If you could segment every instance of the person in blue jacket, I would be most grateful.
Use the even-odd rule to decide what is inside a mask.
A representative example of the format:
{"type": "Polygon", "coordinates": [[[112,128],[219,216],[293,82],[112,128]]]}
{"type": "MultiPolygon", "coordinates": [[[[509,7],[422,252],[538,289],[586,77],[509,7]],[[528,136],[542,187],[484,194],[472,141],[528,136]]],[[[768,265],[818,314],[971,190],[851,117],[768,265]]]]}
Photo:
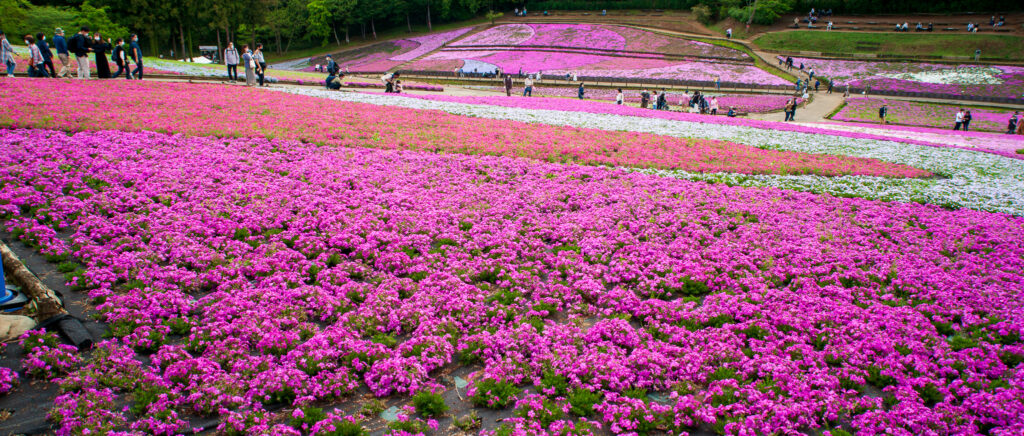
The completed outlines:
{"type": "Polygon", "coordinates": [[[55,50],[57,51],[57,56],[62,65],[62,69],[58,75],[54,77],[67,77],[70,73],[70,67],[69,69],[70,62],[68,46],[65,38],[63,28],[56,28],[53,41],[55,50]]]}
{"type": "Polygon", "coordinates": [[[129,55],[136,65],[136,67],[131,74],[135,79],[142,80],[143,78],[143,57],[141,48],[138,42],[138,34],[132,34],[130,38],[129,55]]]}
{"type": "Polygon", "coordinates": [[[52,61],[53,53],[49,47],[48,43],[45,40],[45,34],[41,32],[36,34],[36,44],[39,49],[44,61],[44,68],[49,70],[48,77],[56,77],[55,69],[52,61]]]}
{"type": "Polygon", "coordinates": [[[585,83],[581,82],[578,88],[578,98],[582,100],[583,98],[584,100],[585,93],[585,89],[584,84],[585,83]]]}

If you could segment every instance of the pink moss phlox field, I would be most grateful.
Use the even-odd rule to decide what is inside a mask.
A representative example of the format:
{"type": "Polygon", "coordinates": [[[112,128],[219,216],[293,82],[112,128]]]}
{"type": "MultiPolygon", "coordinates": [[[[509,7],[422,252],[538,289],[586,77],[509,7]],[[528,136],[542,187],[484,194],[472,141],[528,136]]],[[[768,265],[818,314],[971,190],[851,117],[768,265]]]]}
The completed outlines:
{"type": "Polygon", "coordinates": [[[495,65],[507,72],[523,71],[529,73],[543,72],[547,74],[562,75],[576,72],[579,76],[648,79],[667,79],[713,81],[717,79],[726,82],[766,85],[791,85],[788,81],[767,72],[749,63],[694,59],[682,60],[664,59],[648,56],[639,57],[613,56],[595,53],[564,52],[541,50],[441,50],[408,65],[408,70],[425,70],[439,68],[444,71],[450,71],[451,64],[439,61],[470,60],[495,65]]]}
{"type": "MultiPolygon", "coordinates": [[[[625,105],[621,106],[599,101],[560,98],[487,96],[477,97],[442,95],[402,95],[407,97],[450,102],[545,110],[572,111],[600,114],[608,114],[657,118],[671,120],[750,127],[853,138],[892,141],[932,147],[948,147],[980,151],[1017,159],[1024,159],[1024,155],[1014,153],[1017,148],[1007,148],[1017,143],[1017,138],[1000,138],[983,145],[947,141],[940,137],[897,134],[891,134],[884,129],[851,129],[831,123],[794,124],[743,118],[728,118],[723,115],[728,110],[720,107],[719,116],[713,116],[673,111],[658,111],[625,105]]],[[[678,96],[669,93],[669,104],[678,103],[678,96]]],[[[983,135],[994,135],[989,133],[977,133],[983,135]]]]}
{"type": "MultiPolygon", "coordinates": [[[[762,113],[783,110],[787,101],[793,97],[782,95],[758,95],[736,94],[717,95],[720,110],[723,114],[727,112],[729,107],[735,107],[737,112],[746,113],[762,113]]],[[[578,94],[577,88],[571,87],[544,87],[534,86],[532,95],[555,97],[568,97],[575,98],[578,94]]],[[[586,88],[586,98],[593,100],[615,101],[618,91],[610,88],[586,88]]],[[[627,103],[639,103],[641,99],[640,91],[634,89],[624,90],[624,98],[627,103]]],[[[673,106],[680,105],[681,94],[674,94],[670,101],[673,106]]],[[[504,92],[504,87],[493,87],[488,90],[504,92]]],[[[803,98],[797,98],[798,103],[803,103],[803,98]]],[[[649,91],[658,90],[653,86],[649,91]]]]}
{"type": "Polygon", "coordinates": [[[878,108],[884,104],[888,106],[887,122],[912,126],[951,128],[955,125],[955,115],[959,109],[964,108],[971,110],[972,120],[970,126],[971,130],[983,130],[999,132],[1006,132],[1008,121],[1015,110],[1010,109],[988,108],[975,108],[950,104],[925,103],[891,99],[877,98],[854,97],[846,100],[847,105],[831,119],[839,121],[866,122],[878,121],[878,108]]]}
{"type": "Polygon", "coordinates": [[[892,177],[922,177],[932,175],[927,171],[871,159],[767,150],[723,141],[678,138],[641,133],[608,131],[465,117],[441,112],[351,103],[252,89],[235,89],[224,93],[224,86],[177,83],[51,81],[41,80],[0,80],[0,126],[56,128],[69,131],[114,129],[125,130],[147,130],[209,136],[232,137],[264,136],[349,147],[363,147],[514,156],[550,161],[603,165],[685,169],[690,171],[765,174],[869,175],[892,177]],[[33,97],[42,94],[53,97],[42,102],[33,97]],[[97,111],[97,105],[110,110],[97,111]]]}
{"type": "Polygon", "coordinates": [[[594,403],[588,419],[613,433],[662,428],[675,435],[701,426],[739,434],[791,434],[851,426],[865,434],[1019,434],[1024,431],[1024,313],[1021,309],[1024,219],[998,214],[692,182],[613,170],[500,157],[332,147],[274,139],[192,137],[110,131],[69,134],[49,130],[0,130],[0,208],[7,228],[39,243],[44,251],[73,254],[86,268],[79,283],[113,333],[90,359],[76,362],[50,415],[63,435],[131,426],[142,431],[181,429],[180,416],[221,417],[224,428],[273,433],[276,406],[337,403],[363,386],[380,395],[402,395],[440,383],[438,368],[455,363],[479,365],[470,392],[489,382],[513,384],[520,394],[518,427],[539,425],[538,408],[568,411],[567,399],[588,392],[594,403]],[[115,405],[147,389],[161,393],[136,416],[115,405]],[[521,392],[535,383],[548,401],[521,392]],[[57,227],[71,233],[69,244],[57,237],[57,227]],[[150,355],[148,361],[130,358],[135,351],[150,355]]]}
{"type": "Polygon", "coordinates": [[[690,56],[707,56],[737,59],[749,59],[748,55],[740,51],[702,42],[667,36],[648,31],[628,27],[604,25],[582,24],[503,24],[472,35],[449,45],[451,47],[481,46],[500,47],[523,46],[609,50],[637,53],[653,53],[690,56]]]}
{"type": "Polygon", "coordinates": [[[957,65],[868,61],[855,61],[807,58],[794,58],[795,66],[804,63],[806,71],[813,67],[817,75],[832,79],[839,85],[849,85],[860,88],[869,87],[873,90],[880,90],[982,96],[1007,97],[1021,99],[1024,95],[1024,67],[1018,66],[984,65],[957,65]]]}
{"type": "Polygon", "coordinates": [[[459,37],[471,30],[472,26],[447,32],[431,34],[419,37],[409,38],[408,40],[419,45],[416,48],[398,55],[390,57],[390,60],[399,61],[410,61],[415,59],[439,48],[447,42],[459,37]]]}

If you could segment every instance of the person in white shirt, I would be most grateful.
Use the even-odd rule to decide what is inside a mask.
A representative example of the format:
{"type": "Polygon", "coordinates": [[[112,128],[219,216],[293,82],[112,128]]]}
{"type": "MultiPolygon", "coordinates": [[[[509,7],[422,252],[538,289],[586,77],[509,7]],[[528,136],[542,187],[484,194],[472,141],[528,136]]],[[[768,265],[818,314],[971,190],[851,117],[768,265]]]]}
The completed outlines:
{"type": "Polygon", "coordinates": [[[528,76],[525,80],[524,83],[524,91],[523,96],[528,97],[526,96],[532,97],[533,83],[533,79],[528,76]]]}
{"type": "Polygon", "coordinates": [[[832,30],[833,24],[832,20],[827,23],[827,26],[826,30],[828,31],[832,30]]]}
{"type": "Polygon", "coordinates": [[[955,125],[954,130],[957,131],[961,130],[964,118],[964,113],[963,109],[961,109],[956,113],[955,118],[955,125]]]}
{"type": "Polygon", "coordinates": [[[618,92],[616,98],[616,104],[618,105],[622,105],[624,101],[624,97],[622,89],[618,89],[618,92]]]}

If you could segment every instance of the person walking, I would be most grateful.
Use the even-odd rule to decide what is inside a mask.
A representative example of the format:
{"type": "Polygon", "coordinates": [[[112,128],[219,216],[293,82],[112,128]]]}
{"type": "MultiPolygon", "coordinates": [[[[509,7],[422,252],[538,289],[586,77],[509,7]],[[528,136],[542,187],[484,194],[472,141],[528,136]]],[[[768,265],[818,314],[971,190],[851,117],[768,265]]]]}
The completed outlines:
{"type": "Polygon", "coordinates": [[[124,42],[123,38],[118,38],[115,42],[112,52],[112,59],[118,68],[118,70],[110,77],[116,79],[124,72],[127,80],[131,80],[130,74],[128,71],[127,53],[124,47],[124,42]]]}
{"type": "Polygon", "coordinates": [[[784,121],[792,121],[793,116],[793,109],[794,105],[793,103],[793,99],[788,99],[785,105],[784,110],[785,118],[784,116],[784,121]]]}
{"type": "Polygon", "coordinates": [[[721,80],[720,76],[716,76],[715,82],[716,90],[720,90],[721,88],[721,80]]]}
{"type": "Polygon", "coordinates": [[[13,48],[8,41],[4,32],[0,29],[0,60],[2,60],[6,67],[6,73],[8,77],[15,77],[16,63],[14,57],[14,52],[13,48]]]}
{"type": "Polygon", "coordinates": [[[67,40],[65,38],[63,28],[56,28],[54,38],[54,47],[57,51],[57,56],[62,65],[62,69],[56,77],[64,78],[70,75],[70,54],[68,48],[67,40]]]}
{"type": "Polygon", "coordinates": [[[578,89],[578,99],[582,100],[585,96],[585,90],[584,83],[580,82],[578,89]]]}
{"type": "Polygon", "coordinates": [[[504,87],[506,92],[506,96],[509,97],[511,96],[511,91],[513,84],[513,82],[511,76],[512,75],[506,74],[503,81],[504,87]]]}
{"type": "Polygon", "coordinates": [[[90,50],[88,36],[89,28],[83,26],[78,33],[73,36],[70,41],[70,50],[75,55],[77,64],[77,77],[80,79],[90,79],[90,64],[88,54],[90,50]]]}
{"type": "Polygon", "coordinates": [[[532,97],[533,83],[533,81],[531,77],[527,76],[524,82],[524,90],[523,97],[528,97],[526,96],[532,97]]]}
{"type": "Polygon", "coordinates": [[[256,63],[251,51],[247,45],[244,45],[242,59],[245,70],[246,86],[253,87],[256,82],[255,69],[256,71],[256,63]]]}
{"type": "Polygon", "coordinates": [[[954,129],[955,131],[959,131],[960,130],[963,123],[964,113],[963,114],[963,109],[961,109],[956,113],[955,118],[955,125],[954,129]]]}
{"type": "Polygon", "coordinates": [[[229,41],[227,47],[224,52],[224,58],[227,69],[228,79],[231,83],[235,83],[238,77],[237,72],[237,66],[240,59],[239,54],[233,43],[229,41]]]}
{"type": "Polygon", "coordinates": [[[136,67],[131,74],[136,80],[143,80],[143,55],[137,34],[133,34],[130,36],[129,55],[134,62],[136,67]]]}
{"type": "Polygon", "coordinates": [[[815,92],[818,92],[819,90],[820,84],[820,80],[815,80],[814,88],[815,92]]]}
{"type": "Polygon", "coordinates": [[[111,52],[112,46],[108,38],[106,42],[102,40],[101,34],[97,32],[94,37],[94,42],[92,43],[92,47],[95,54],[95,60],[98,78],[103,79],[107,79],[111,78],[110,68],[107,60],[106,53],[111,52]]]}
{"type": "Polygon", "coordinates": [[[621,106],[624,102],[624,95],[622,89],[618,89],[617,95],[616,98],[616,104],[621,106]]]}
{"type": "Polygon", "coordinates": [[[265,86],[265,76],[266,64],[264,56],[262,51],[263,47],[263,43],[257,43],[256,48],[253,54],[257,67],[256,71],[259,79],[259,86],[265,86]]]}
{"type": "Polygon", "coordinates": [[[30,60],[27,72],[29,77],[47,77],[47,75],[43,65],[43,58],[39,49],[35,44],[35,40],[33,36],[25,34],[24,41],[27,47],[29,47],[30,53],[30,60]]]}
{"type": "Polygon", "coordinates": [[[878,116],[879,114],[880,123],[882,124],[886,124],[886,120],[885,120],[887,113],[887,107],[884,103],[879,109],[878,116]]]}
{"type": "Polygon", "coordinates": [[[1008,122],[1008,128],[1006,134],[1013,134],[1017,128],[1017,124],[1020,122],[1019,115],[1019,111],[1015,111],[1011,117],[1008,122]]]}
{"type": "Polygon", "coordinates": [[[48,68],[48,77],[56,77],[56,72],[52,61],[53,53],[49,47],[45,40],[45,34],[41,32],[36,34],[36,44],[40,51],[44,61],[44,71],[48,68]]]}
{"type": "Polygon", "coordinates": [[[972,119],[972,115],[970,110],[969,109],[964,113],[963,122],[963,128],[964,132],[969,130],[969,125],[972,119]]]}
{"type": "Polygon", "coordinates": [[[827,94],[832,94],[833,90],[833,83],[830,79],[829,83],[828,81],[827,94]]]}

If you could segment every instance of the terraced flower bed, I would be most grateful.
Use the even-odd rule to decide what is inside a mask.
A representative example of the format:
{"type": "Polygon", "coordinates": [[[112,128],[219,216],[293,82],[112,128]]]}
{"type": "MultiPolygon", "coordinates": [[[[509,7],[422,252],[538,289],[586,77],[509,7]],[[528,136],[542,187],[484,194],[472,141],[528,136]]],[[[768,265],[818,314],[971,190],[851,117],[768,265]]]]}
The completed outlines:
{"type": "MultiPolygon", "coordinates": [[[[366,401],[359,393],[402,398],[458,389],[436,378],[445,369],[462,366],[473,372],[456,403],[513,411],[497,431],[576,434],[710,431],[723,434],[788,433],[816,431],[913,434],[1018,433],[1024,430],[1024,389],[1019,382],[1024,351],[1020,279],[1024,219],[1000,214],[690,182],[601,168],[554,164],[506,157],[329,147],[280,139],[211,137],[106,131],[69,134],[58,130],[0,130],[0,207],[6,226],[49,253],[71,255],[80,265],[72,285],[88,295],[113,335],[87,360],[79,359],[44,336],[31,336],[23,377],[47,379],[52,372],[32,372],[37,360],[65,372],[51,416],[62,434],[103,434],[115,431],[170,433],[189,431],[189,418],[219,418],[222,433],[323,434],[342,428],[357,434],[368,415],[333,408],[366,401]],[[69,241],[55,237],[57,228],[73,233],[69,241]]],[[[456,432],[428,401],[418,401],[386,433],[456,432]]]]}
{"type": "Polygon", "coordinates": [[[535,24],[508,24],[500,25],[472,35],[450,45],[450,47],[466,47],[483,46],[492,48],[504,46],[543,47],[555,48],[608,50],[618,52],[641,53],[652,53],[683,56],[706,57],[741,60],[749,59],[748,55],[739,51],[702,42],[667,36],[652,32],[629,27],[605,25],[579,24],[535,24]]]}
{"type": "MultiPolygon", "coordinates": [[[[390,70],[416,58],[435,50],[447,42],[457,38],[472,30],[471,26],[446,32],[430,34],[418,37],[382,42],[358,49],[345,51],[337,53],[332,56],[341,69],[354,73],[361,72],[381,72],[390,70]]],[[[326,57],[318,57],[311,62],[326,65],[326,57]]],[[[315,65],[306,66],[305,71],[314,71],[315,65]]]]}
{"type": "Polygon", "coordinates": [[[340,112],[327,100],[251,89],[225,93],[222,85],[167,84],[34,81],[30,85],[19,81],[4,81],[0,83],[0,104],[9,109],[0,115],[0,125],[16,127],[49,127],[73,131],[115,129],[137,131],[145,130],[223,137],[263,137],[301,140],[325,145],[517,156],[555,162],[570,162],[594,165],[618,165],[715,172],[839,175],[851,174],[894,177],[926,177],[932,174],[915,168],[868,159],[767,150],[725,141],[683,139],[656,135],[568,128],[497,120],[469,120],[458,116],[399,108],[388,109],[384,118],[378,105],[347,104],[340,112]],[[30,97],[42,91],[53,98],[44,103],[30,97]],[[107,111],[94,111],[97,106],[112,108],[107,111]],[[233,122],[236,117],[245,118],[247,123],[233,122]],[[117,109],[126,116],[110,116],[117,109]]]}
{"type": "Polygon", "coordinates": [[[793,58],[796,65],[803,63],[807,69],[813,67],[818,75],[834,80],[838,86],[869,87],[874,90],[881,90],[962,95],[1021,98],[1024,93],[1024,67],[962,64],[958,65],[836,60],[801,58],[793,58]]]}
{"type": "Polygon", "coordinates": [[[406,66],[410,70],[453,71],[469,62],[475,63],[481,71],[493,71],[496,67],[507,73],[541,73],[555,75],[575,74],[586,77],[612,77],[616,78],[694,80],[712,82],[718,79],[724,82],[733,82],[746,84],[788,86],[790,82],[764,71],[749,63],[738,63],[695,59],[689,60],[662,59],[650,57],[632,57],[590,53],[571,53],[542,50],[448,50],[434,53],[406,66]]]}
{"type": "MultiPolygon", "coordinates": [[[[742,113],[759,113],[777,111],[784,109],[787,100],[792,97],[776,95],[722,94],[713,96],[718,99],[720,110],[723,114],[728,111],[728,107],[735,107],[736,111],[742,113]]],[[[534,86],[532,94],[536,96],[559,97],[567,97],[576,98],[578,94],[577,89],[572,87],[544,87],[534,86]]],[[[587,88],[585,98],[592,100],[615,101],[618,93],[617,89],[601,88],[587,88]]],[[[641,99],[639,91],[633,90],[626,90],[623,95],[626,102],[635,104],[639,103],[641,99]]],[[[670,100],[673,106],[677,106],[682,95],[674,95],[670,100]]],[[[504,87],[483,87],[483,89],[499,92],[504,92],[504,87]]],[[[521,86],[516,87],[517,95],[521,95],[521,86]]],[[[655,86],[648,91],[658,90],[655,86]]],[[[798,97],[798,102],[803,102],[798,97]]]]}
{"type": "Polygon", "coordinates": [[[831,118],[837,121],[864,122],[878,122],[878,109],[884,104],[888,106],[887,120],[893,123],[914,126],[945,128],[952,129],[957,111],[962,108],[970,109],[972,117],[970,128],[976,130],[1006,132],[1008,121],[1015,111],[1008,109],[969,107],[946,104],[925,103],[902,100],[895,100],[880,98],[869,98],[858,97],[847,99],[845,107],[831,118]]]}

